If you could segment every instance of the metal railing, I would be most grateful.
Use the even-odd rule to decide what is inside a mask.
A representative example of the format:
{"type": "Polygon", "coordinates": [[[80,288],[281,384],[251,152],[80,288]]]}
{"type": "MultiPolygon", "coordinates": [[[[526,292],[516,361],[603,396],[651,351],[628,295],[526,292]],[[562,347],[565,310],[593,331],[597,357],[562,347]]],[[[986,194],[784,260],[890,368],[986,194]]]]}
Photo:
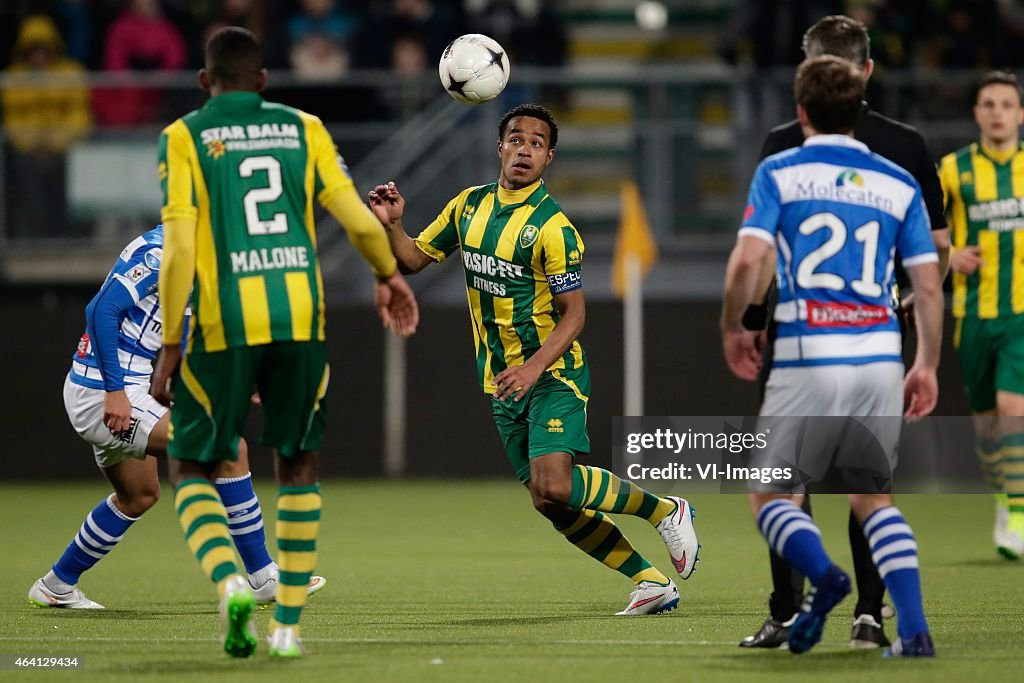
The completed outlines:
{"type": "MultiPolygon", "coordinates": [[[[444,94],[432,73],[410,79],[385,71],[354,72],[341,82],[304,80],[287,73],[272,73],[267,98],[298,106],[323,117],[362,191],[387,180],[397,180],[409,203],[407,226],[412,230],[427,224],[451,197],[466,186],[494,181],[498,170],[495,148],[497,120],[506,108],[523,101],[541,101],[557,112],[561,129],[556,159],[545,177],[553,194],[599,252],[609,244],[617,221],[619,184],[627,178],[639,182],[654,231],[669,252],[673,245],[727,241],[734,230],[764,135],[773,126],[793,117],[790,70],[759,72],[716,66],[629,66],[620,69],[584,70],[515,69],[509,87],[497,101],[477,107],[459,105],[444,94]]],[[[17,164],[5,137],[0,148],[0,228],[5,278],[16,281],[94,280],[102,277],[123,241],[151,226],[160,212],[154,148],[160,127],[204,101],[192,73],[148,75],[89,74],[84,86],[112,90],[143,87],[163,93],[158,120],[130,127],[95,125],[89,135],[66,151],[67,190],[52,189],[52,205],[66,204],[66,216],[53,237],[25,231],[18,207],[24,202],[11,191],[29,170],[17,164]],[[54,249],[54,243],[74,248],[54,249]]],[[[977,134],[970,116],[970,85],[977,76],[975,72],[889,72],[873,77],[869,97],[878,109],[919,127],[936,156],[965,144],[977,134]]],[[[345,278],[346,250],[324,250],[324,271],[328,278],[345,278]]],[[[0,88],[36,86],[37,79],[2,77],[0,88]]],[[[323,244],[341,241],[337,230],[323,230],[323,244]]]]}

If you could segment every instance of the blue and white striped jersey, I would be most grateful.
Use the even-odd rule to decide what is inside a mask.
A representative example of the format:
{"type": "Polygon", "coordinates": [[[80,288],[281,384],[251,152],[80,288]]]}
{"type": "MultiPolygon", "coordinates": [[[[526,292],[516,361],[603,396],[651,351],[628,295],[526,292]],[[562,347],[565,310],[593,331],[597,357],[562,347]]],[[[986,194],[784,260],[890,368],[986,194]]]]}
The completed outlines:
{"type": "Polygon", "coordinates": [[[777,247],[779,296],[774,318],[778,324],[773,367],[849,365],[902,360],[899,326],[891,304],[894,284],[894,257],[898,251],[906,267],[938,262],[919,185],[908,172],[869,150],[864,144],[844,135],[819,135],[808,138],[804,145],[766,158],[755,172],[740,234],[764,239],[777,247]]]}
{"type": "Polygon", "coordinates": [[[162,318],[157,292],[163,241],[163,226],[159,225],[129,243],[120,255],[99,291],[86,308],[86,329],[73,356],[70,381],[87,387],[115,391],[127,384],[148,384],[156,357],[162,345],[162,318]]]}

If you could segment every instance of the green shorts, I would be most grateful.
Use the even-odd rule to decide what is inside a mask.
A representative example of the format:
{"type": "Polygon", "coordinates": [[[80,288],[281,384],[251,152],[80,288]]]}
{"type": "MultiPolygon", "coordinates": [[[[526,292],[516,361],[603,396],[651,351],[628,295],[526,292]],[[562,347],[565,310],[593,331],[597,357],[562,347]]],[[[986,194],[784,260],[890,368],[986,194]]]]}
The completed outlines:
{"type": "Polygon", "coordinates": [[[966,318],[958,320],[954,340],[962,371],[969,405],[973,412],[984,412],[996,409],[996,391],[1004,391],[1024,395],[1024,314],[1010,317],[989,319],[966,318]]]}
{"type": "Polygon", "coordinates": [[[542,373],[540,380],[519,403],[508,398],[504,401],[492,400],[492,414],[509,459],[520,482],[530,480],[530,458],[557,452],[566,452],[574,455],[590,453],[590,443],[586,428],[586,407],[590,392],[590,378],[588,369],[585,364],[582,368],[542,373]]]}
{"type": "Polygon", "coordinates": [[[168,455],[178,459],[202,462],[237,460],[238,441],[244,428],[253,392],[259,390],[264,417],[261,444],[278,450],[283,457],[291,457],[300,452],[317,450],[321,444],[325,422],[325,399],[329,375],[325,346],[323,342],[277,342],[272,344],[250,347],[233,347],[217,352],[193,352],[186,354],[176,381],[169,436],[168,455]]]}

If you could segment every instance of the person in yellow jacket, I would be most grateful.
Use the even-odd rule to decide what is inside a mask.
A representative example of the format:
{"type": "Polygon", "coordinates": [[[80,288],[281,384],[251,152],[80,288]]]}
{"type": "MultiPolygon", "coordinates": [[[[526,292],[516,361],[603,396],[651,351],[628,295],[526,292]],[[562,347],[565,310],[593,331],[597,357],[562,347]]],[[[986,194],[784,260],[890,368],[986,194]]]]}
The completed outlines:
{"type": "Polygon", "coordinates": [[[8,224],[13,235],[31,237],[69,234],[70,228],[65,207],[65,153],[73,143],[89,134],[93,120],[88,90],[83,78],[84,69],[78,62],[65,56],[63,41],[53,21],[45,15],[31,15],[24,19],[18,31],[10,65],[5,71],[5,87],[1,88],[4,132],[10,146],[8,224]]]}

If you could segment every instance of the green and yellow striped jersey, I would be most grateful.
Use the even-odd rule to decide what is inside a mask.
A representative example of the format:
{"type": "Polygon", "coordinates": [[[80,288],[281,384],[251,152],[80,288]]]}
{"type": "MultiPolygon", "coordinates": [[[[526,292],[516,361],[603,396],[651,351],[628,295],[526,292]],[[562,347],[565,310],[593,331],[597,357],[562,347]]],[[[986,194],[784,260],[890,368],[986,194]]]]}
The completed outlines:
{"type": "Polygon", "coordinates": [[[939,173],[952,232],[953,249],[979,245],[984,264],[971,276],[953,272],[953,315],[958,318],[968,317],[986,319],[1015,315],[1024,312],[1024,144],[1002,161],[994,158],[976,142],[941,158],[939,173]]]}
{"type": "MultiPolygon", "coordinates": [[[[559,314],[552,296],[581,287],[581,270],[584,245],[577,231],[548,192],[541,179],[529,186],[513,192],[502,188],[497,183],[466,189],[450,201],[441,213],[415,240],[418,248],[438,263],[461,248],[471,317],[479,379],[486,393],[494,394],[493,377],[506,368],[523,363],[539,349],[559,321],[559,314]]],[[[549,369],[558,377],[559,371],[582,367],[586,360],[581,346],[575,339],[570,347],[549,369]]]]}
{"type": "Polygon", "coordinates": [[[317,257],[313,212],[313,198],[325,203],[353,185],[321,120],[298,110],[264,101],[257,92],[231,92],[211,98],[206,105],[169,125],[162,133],[159,145],[159,173],[163,195],[162,219],[188,218],[196,220],[196,273],[192,299],[193,322],[188,348],[213,352],[240,345],[254,346],[279,341],[325,340],[323,285],[317,257]]]}

